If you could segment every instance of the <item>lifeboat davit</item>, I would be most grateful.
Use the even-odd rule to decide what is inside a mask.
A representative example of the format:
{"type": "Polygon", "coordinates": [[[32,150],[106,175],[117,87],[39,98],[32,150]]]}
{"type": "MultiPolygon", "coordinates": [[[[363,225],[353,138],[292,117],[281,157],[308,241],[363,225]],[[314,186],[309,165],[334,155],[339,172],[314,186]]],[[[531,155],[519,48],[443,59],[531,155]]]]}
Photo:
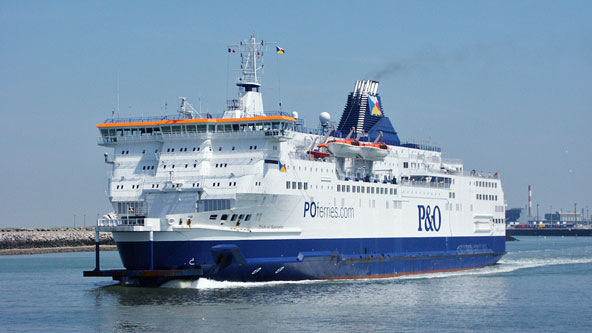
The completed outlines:
{"type": "Polygon", "coordinates": [[[389,152],[388,147],[385,143],[369,143],[367,144],[362,144],[360,148],[360,154],[363,159],[377,161],[382,161],[387,156],[389,152]]]}
{"type": "Polygon", "coordinates": [[[315,159],[322,158],[320,159],[328,157],[331,155],[329,152],[325,152],[317,150],[312,150],[307,152],[312,155],[315,159]]]}
{"type": "Polygon", "coordinates": [[[318,145],[315,149],[308,151],[307,153],[313,156],[313,158],[317,159],[321,159],[329,157],[331,153],[327,151],[328,147],[327,143],[323,143],[318,145]]]}
{"type": "Polygon", "coordinates": [[[359,141],[355,139],[346,139],[344,140],[333,140],[328,142],[328,149],[335,157],[353,158],[357,157],[361,151],[361,147],[359,141]]]}

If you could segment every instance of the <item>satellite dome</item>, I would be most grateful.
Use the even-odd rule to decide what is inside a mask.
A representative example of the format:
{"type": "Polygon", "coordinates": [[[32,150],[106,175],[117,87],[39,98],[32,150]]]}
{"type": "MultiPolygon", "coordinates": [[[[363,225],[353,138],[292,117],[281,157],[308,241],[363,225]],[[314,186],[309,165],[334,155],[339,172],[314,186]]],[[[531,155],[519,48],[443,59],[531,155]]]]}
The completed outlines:
{"type": "Polygon", "coordinates": [[[331,117],[329,113],[327,112],[323,112],[319,114],[319,119],[321,123],[328,123],[330,121],[331,117]]]}
{"type": "Polygon", "coordinates": [[[294,111],[292,113],[292,117],[297,119],[299,115],[298,112],[294,111]]]}

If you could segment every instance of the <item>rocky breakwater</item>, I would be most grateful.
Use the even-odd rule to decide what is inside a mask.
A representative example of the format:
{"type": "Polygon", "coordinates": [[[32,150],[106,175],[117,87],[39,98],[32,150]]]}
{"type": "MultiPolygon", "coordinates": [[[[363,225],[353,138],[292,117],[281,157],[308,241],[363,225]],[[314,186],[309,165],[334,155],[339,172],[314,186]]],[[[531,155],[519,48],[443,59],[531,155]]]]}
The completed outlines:
{"type": "MultiPolygon", "coordinates": [[[[94,228],[78,228],[66,227],[64,228],[24,229],[0,229],[0,255],[13,254],[35,254],[40,253],[63,252],[94,251],[95,239],[95,233],[94,228]]],[[[114,250],[115,248],[113,239],[111,233],[100,233],[101,250],[114,250]]]]}

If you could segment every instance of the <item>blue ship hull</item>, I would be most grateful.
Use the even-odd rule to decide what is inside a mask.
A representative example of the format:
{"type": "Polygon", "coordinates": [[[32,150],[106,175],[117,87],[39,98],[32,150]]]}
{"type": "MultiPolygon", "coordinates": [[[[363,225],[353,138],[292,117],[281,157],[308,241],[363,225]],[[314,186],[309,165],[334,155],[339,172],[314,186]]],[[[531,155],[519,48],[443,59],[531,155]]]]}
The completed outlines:
{"type": "Polygon", "coordinates": [[[344,239],[255,240],[241,241],[183,241],[161,242],[118,242],[117,246],[124,266],[129,270],[149,270],[198,269],[202,272],[201,276],[216,280],[239,281],[262,281],[316,279],[375,278],[421,273],[461,270],[482,267],[494,264],[505,254],[505,236],[484,236],[476,237],[400,238],[344,239]]]}

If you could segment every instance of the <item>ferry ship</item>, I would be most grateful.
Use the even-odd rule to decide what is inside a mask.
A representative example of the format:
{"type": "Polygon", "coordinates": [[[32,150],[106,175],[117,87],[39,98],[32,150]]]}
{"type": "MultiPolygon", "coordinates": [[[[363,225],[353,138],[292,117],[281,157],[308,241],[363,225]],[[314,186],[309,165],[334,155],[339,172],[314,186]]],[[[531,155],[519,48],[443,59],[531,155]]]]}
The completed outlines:
{"type": "Polygon", "coordinates": [[[239,90],[238,98],[228,102],[225,111],[219,115],[202,114],[182,97],[178,115],[155,118],[110,118],[97,126],[100,132],[99,145],[114,149],[111,154],[105,152],[105,162],[113,166],[106,191],[115,211],[98,220],[96,232],[112,232],[125,270],[100,271],[97,242],[97,269],[85,272],[85,276],[111,276],[128,284],[159,285],[172,279],[207,279],[237,281],[373,278],[393,277],[399,275],[472,269],[494,264],[505,254],[505,207],[502,187],[499,176],[465,171],[461,160],[443,160],[440,148],[420,144],[402,143],[383,107],[378,90],[379,82],[370,80],[358,81],[349,95],[339,123],[332,123],[327,112],[321,113],[319,127],[306,128],[297,113],[264,112],[261,90],[262,58],[269,45],[252,37],[228,50],[240,54],[242,75],[236,82],[239,90]]]}

